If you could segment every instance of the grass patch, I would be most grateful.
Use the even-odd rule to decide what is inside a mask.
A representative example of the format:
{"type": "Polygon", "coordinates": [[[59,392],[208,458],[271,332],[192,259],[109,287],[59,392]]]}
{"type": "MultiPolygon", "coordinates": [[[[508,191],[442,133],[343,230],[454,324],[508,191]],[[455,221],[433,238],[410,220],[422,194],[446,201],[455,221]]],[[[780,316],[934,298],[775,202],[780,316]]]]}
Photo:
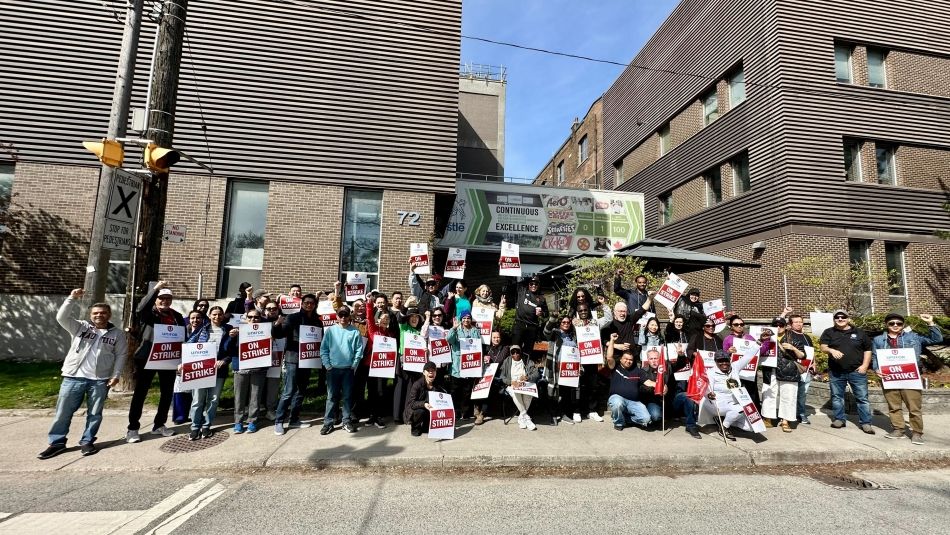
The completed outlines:
{"type": "Polygon", "coordinates": [[[61,363],[53,362],[41,362],[21,363],[5,361],[0,361],[0,409],[38,409],[55,407],[61,381],[61,363]]]}

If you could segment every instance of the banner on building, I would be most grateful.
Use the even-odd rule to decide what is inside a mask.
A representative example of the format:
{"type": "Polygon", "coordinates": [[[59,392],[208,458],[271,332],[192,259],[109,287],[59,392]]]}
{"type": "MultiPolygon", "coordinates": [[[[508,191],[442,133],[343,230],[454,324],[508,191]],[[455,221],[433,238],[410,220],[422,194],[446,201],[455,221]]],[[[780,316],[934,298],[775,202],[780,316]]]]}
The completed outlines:
{"type": "Polygon", "coordinates": [[[518,244],[524,253],[569,256],[584,253],[605,253],[625,247],[643,239],[643,195],[639,193],[542,187],[503,183],[479,182],[460,180],[456,182],[456,200],[440,246],[469,248],[473,250],[494,251],[503,242],[518,244]]]}
{"type": "Polygon", "coordinates": [[[466,263],[467,250],[463,248],[450,247],[448,251],[448,255],[444,272],[444,278],[460,279],[464,278],[466,263]]]}
{"type": "Polygon", "coordinates": [[[153,328],[153,343],[144,369],[167,370],[177,370],[178,365],[181,361],[182,344],[184,340],[185,326],[156,324],[153,328]]]}

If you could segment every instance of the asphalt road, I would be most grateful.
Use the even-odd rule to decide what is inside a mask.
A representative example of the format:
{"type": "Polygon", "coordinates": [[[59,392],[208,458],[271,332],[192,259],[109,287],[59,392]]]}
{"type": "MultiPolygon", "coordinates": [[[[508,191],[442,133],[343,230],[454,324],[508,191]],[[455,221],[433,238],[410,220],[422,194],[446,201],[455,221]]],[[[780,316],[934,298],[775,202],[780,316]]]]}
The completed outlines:
{"type": "Polygon", "coordinates": [[[858,474],[875,482],[893,486],[897,490],[840,490],[807,477],[771,474],[691,475],[583,479],[450,475],[440,478],[418,473],[305,473],[272,471],[251,475],[159,473],[151,472],[111,474],[0,474],[0,518],[0,533],[48,533],[52,525],[64,533],[80,533],[89,523],[88,533],[132,532],[198,534],[229,533],[552,533],[759,533],[912,533],[929,534],[950,533],[950,469],[911,472],[879,472],[858,474]]]}

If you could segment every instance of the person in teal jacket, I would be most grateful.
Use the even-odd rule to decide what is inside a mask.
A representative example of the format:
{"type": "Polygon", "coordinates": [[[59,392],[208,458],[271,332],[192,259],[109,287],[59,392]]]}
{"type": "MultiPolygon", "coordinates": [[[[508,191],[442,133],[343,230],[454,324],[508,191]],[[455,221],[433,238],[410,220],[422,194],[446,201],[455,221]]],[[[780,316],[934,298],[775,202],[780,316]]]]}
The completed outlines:
{"type": "Polygon", "coordinates": [[[467,418],[467,413],[469,409],[471,391],[477,379],[461,377],[461,358],[460,339],[467,338],[481,339],[480,329],[473,323],[471,312],[465,312],[460,319],[453,319],[454,327],[448,331],[446,338],[450,345],[452,362],[450,374],[450,393],[462,419],[467,418]]]}
{"type": "Polygon", "coordinates": [[[337,406],[342,403],[342,428],[350,433],[355,433],[357,428],[351,417],[351,392],[356,369],[362,359],[364,348],[364,341],[358,329],[351,324],[350,309],[342,306],[336,312],[339,324],[331,326],[325,330],[320,349],[322,362],[327,372],[327,397],[324,424],[321,430],[321,435],[326,435],[333,431],[333,423],[335,419],[337,406]]]}

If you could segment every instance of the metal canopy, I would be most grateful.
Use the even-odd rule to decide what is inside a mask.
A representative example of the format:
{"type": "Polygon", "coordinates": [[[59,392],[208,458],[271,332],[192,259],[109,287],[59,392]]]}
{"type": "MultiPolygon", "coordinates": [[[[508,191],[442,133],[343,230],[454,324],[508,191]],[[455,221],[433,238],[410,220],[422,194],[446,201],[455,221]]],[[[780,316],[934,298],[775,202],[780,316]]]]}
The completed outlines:
{"type": "Polygon", "coordinates": [[[709,269],[721,269],[729,267],[754,268],[761,268],[760,264],[743,262],[729,258],[670,246],[669,242],[658,240],[651,240],[647,239],[635,243],[614,252],[616,256],[629,256],[643,259],[647,264],[647,270],[656,271],[668,270],[677,274],[709,269]]]}

